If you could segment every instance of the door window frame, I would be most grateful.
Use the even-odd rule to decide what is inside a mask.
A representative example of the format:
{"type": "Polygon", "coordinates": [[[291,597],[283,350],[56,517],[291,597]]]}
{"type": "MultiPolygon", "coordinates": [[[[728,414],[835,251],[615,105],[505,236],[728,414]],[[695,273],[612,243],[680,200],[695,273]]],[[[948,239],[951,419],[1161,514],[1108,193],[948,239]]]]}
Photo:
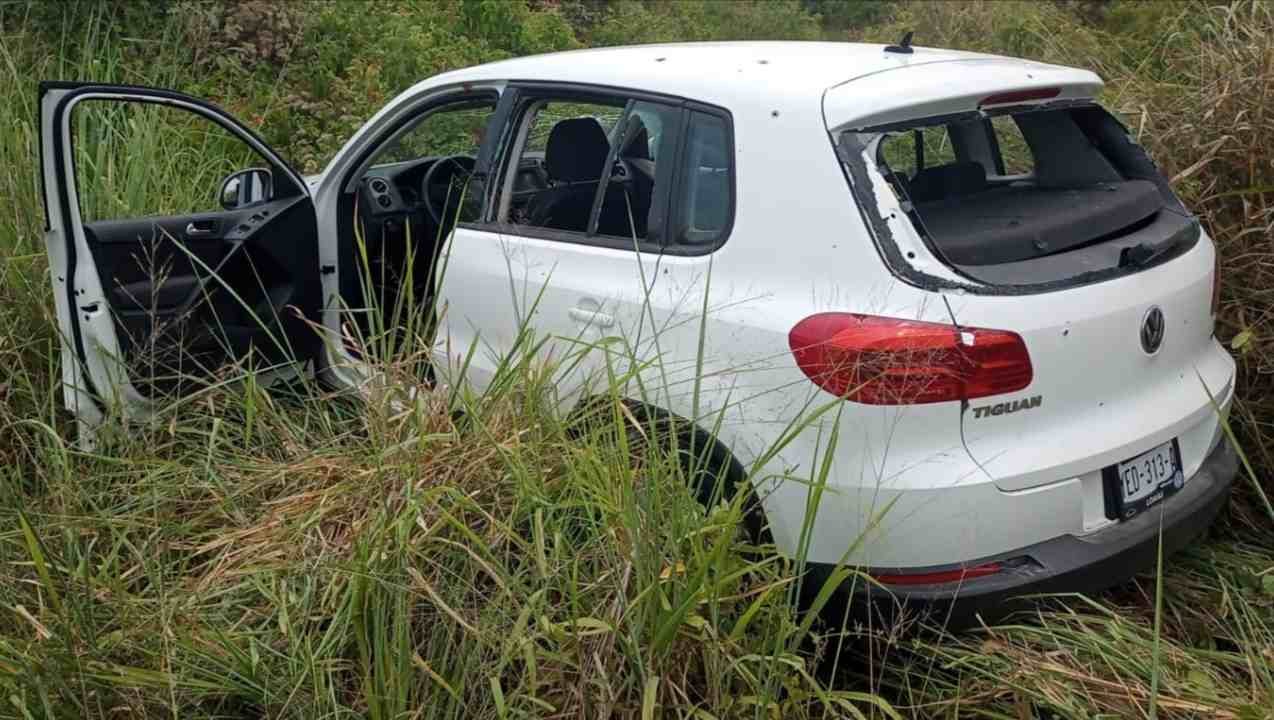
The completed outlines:
{"type": "MultiPolygon", "coordinates": [[[[273,199],[287,199],[309,195],[308,188],[301,176],[248,127],[239,123],[213,104],[166,90],[142,86],[44,82],[51,89],[68,89],[72,91],[61,103],[53,119],[54,128],[59,131],[59,141],[54,148],[55,172],[61,172],[68,206],[63,208],[64,217],[69,210],[74,214],[70,219],[82,226],[85,222],[81,212],[78,169],[75,165],[75,137],[70,126],[73,111],[78,104],[86,100],[95,100],[168,106],[197,115],[224,129],[245,143],[268,163],[273,177],[273,199]],[[63,147],[70,151],[70,158],[63,155],[63,147]]],[[[219,208],[209,212],[220,212],[219,208]]]]}
{"type": "Polygon", "coordinates": [[[128,84],[68,82],[64,80],[43,80],[39,85],[39,169],[46,233],[53,231],[55,221],[59,225],[62,257],[59,264],[50,256],[60,326],[65,324],[74,366],[64,370],[64,380],[68,381],[68,404],[82,421],[95,424],[105,417],[106,399],[114,396],[122,401],[127,413],[145,413],[151,402],[107,364],[116,362],[114,358],[103,361],[102,356],[118,356],[119,345],[112,311],[82,317],[80,303],[111,307],[88,246],[80,204],[78,174],[75,168],[75,137],[71,127],[71,114],[78,103],[92,99],[115,102],[161,104],[190,112],[223,128],[254,150],[270,165],[276,198],[313,202],[313,197],[303,177],[250,128],[210,102],[167,89],[128,84]],[[100,347],[90,353],[83,340],[90,329],[98,335],[100,347]],[[66,92],[65,96],[56,99],[50,116],[46,116],[46,99],[49,92],[66,92]],[[56,208],[50,207],[50,196],[56,196],[56,208]],[[79,270],[82,265],[91,266],[87,274],[79,270]]]}
{"type": "Polygon", "coordinates": [[[680,190],[685,168],[681,165],[688,153],[690,116],[695,113],[716,117],[724,122],[727,165],[727,184],[728,192],[726,218],[716,238],[710,243],[682,243],[679,232],[670,227],[665,249],[665,253],[683,256],[695,256],[711,254],[724,245],[729,238],[734,226],[737,202],[736,161],[734,132],[732,115],[723,108],[694,101],[685,101],[685,117],[680,127],[681,132],[673,185],[670,189],[673,199],[670,205],[668,221],[671,227],[672,219],[682,217],[689,200],[680,190]]]}
{"type": "Polygon", "coordinates": [[[358,182],[371,167],[377,153],[421,122],[429,115],[453,105],[469,105],[484,99],[494,100],[494,111],[475,160],[474,177],[478,176],[483,167],[484,155],[488,163],[493,147],[491,128],[503,125],[507,91],[502,92],[495,87],[483,86],[471,89],[452,87],[435,89],[420,103],[403,112],[385,127],[377,129],[376,133],[361,143],[362,147],[347,167],[338,184],[341,194],[347,194],[355,191],[358,182]]]}
{"type": "MultiPolygon", "coordinates": [[[[677,96],[623,87],[564,82],[514,80],[509,83],[510,101],[506,112],[498,118],[503,125],[496,134],[500,141],[489,166],[492,170],[482,222],[460,223],[456,226],[514,236],[644,253],[696,256],[711,254],[724,245],[734,224],[736,201],[736,171],[733,117],[727,109],[677,96]],[[671,135],[671,157],[657,159],[656,174],[667,177],[664,183],[656,183],[651,205],[660,212],[657,221],[649,225],[647,238],[636,239],[599,234],[595,231],[571,231],[498,221],[500,207],[505,204],[530,127],[526,121],[529,109],[546,100],[623,104],[622,123],[629,116],[635,101],[659,104],[678,111],[672,114],[676,122],[660,131],[671,135]],[[718,238],[712,243],[694,245],[682,244],[674,236],[673,219],[679,216],[686,199],[680,196],[681,165],[685,156],[690,116],[693,111],[722,119],[726,133],[728,168],[728,217],[718,238]]],[[[602,177],[591,214],[590,228],[594,228],[609,175],[602,177]]]]}

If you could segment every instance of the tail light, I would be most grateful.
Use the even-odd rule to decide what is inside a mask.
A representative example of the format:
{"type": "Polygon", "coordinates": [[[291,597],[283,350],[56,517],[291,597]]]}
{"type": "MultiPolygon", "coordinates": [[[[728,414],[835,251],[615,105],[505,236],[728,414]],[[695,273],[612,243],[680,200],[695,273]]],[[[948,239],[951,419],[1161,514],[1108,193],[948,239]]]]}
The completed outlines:
{"type": "Polygon", "coordinates": [[[789,333],[789,343],[798,366],[815,384],[832,394],[865,404],[884,405],[922,404],[976,398],[1020,390],[1030,384],[1034,373],[1025,344],[1015,332],[974,328],[957,328],[952,325],[848,313],[816,313],[799,322],[789,333]]]}
{"type": "Polygon", "coordinates": [[[1000,563],[993,562],[969,567],[935,572],[908,574],[874,574],[873,577],[882,584],[900,586],[941,584],[958,582],[1000,573],[1003,567],[1000,563]]]}

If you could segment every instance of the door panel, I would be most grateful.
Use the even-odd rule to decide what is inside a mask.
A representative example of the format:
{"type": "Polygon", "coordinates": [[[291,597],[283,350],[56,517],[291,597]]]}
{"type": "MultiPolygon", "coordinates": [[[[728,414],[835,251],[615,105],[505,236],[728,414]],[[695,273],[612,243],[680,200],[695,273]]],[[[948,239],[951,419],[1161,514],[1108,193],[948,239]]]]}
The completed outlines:
{"type": "Polygon", "coordinates": [[[461,228],[453,232],[442,291],[442,325],[436,357],[439,367],[449,368],[451,383],[459,381],[458,371],[464,367],[464,381],[480,390],[487,388],[504,362],[517,347],[528,348],[531,343],[545,341],[538,349],[543,362],[553,364],[555,386],[561,403],[566,406],[605,387],[608,359],[615,374],[625,375],[632,359],[647,360],[653,348],[647,310],[647,286],[655,283],[655,255],[461,228]],[[620,342],[606,351],[602,343],[620,342]],[[531,335],[527,340],[518,340],[525,331],[531,335]]]}
{"type": "Polygon", "coordinates": [[[198,218],[171,217],[136,220],[109,220],[86,224],[84,231],[111,304],[121,314],[137,311],[171,311],[188,299],[197,287],[196,262],[216,268],[229,249],[220,231],[206,236],[190,237],[184,232],[185,226],[198,218]]]}
{"type": "Polygon", "coordinates": [[[126,418],[148,415],[156,397],[182,393],[229,379],[251,367],[293,372],[319,355],[323,345],[314,325],[321,301],[315,210],[303,180],[252,133],[210,104],[165,90],[46,82],[41,85],[41,143],[48,232],[46,239],[64,343],[68,405],[83,421],[94,425],[114,403],[126,418]],[[221,207],[219,189],[224,173],[261,165],[272,173],[272,196],[241,207],[221,207]],[[76,105],[88,99],[98,112],[76,114],[76,105]],[[165,124],[157,119],[166,112],[179,120],[165,124]]]}
{"type": "Polygon", "coordinates": [[[181,392],[184,386],[194,387],[217,370],[254,352],[263,366],[286,362],[294,352],[313,353],[307,342],[318,339],[287,308],[317,301],[317,267],[298,273],[305,264],[290,255],[291,244],[270,242],[277,233],[308,233],[306,226],[296,227],[295,198],[227,213],[99,222],[85,225],[85,235],[114,319],[123,367],[131,384],[148,397],[181,392]],[[251,218],[264,219],[262,213],[281,212],[286,216],[266,225],[251,218]],[[290,336],[302,345],[291,348],[290,336]]]}

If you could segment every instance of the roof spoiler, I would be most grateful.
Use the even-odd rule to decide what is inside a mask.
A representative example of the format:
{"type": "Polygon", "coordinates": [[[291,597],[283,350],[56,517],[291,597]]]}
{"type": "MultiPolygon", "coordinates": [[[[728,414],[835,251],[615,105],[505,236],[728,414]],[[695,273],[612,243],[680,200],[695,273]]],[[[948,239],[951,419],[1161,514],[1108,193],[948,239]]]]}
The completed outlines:
{"type": "Polygon", "coordinates": [[[924,118],[967,115],[1033,104],[1091,101],[1103,86],[1102,80],[1091,71],[1007,58],[971,57],[971,58],[915,63],[863,76],[830,88],[825,94],[823,102],[824,118],[830,132],[903,124],[924,118]]]}

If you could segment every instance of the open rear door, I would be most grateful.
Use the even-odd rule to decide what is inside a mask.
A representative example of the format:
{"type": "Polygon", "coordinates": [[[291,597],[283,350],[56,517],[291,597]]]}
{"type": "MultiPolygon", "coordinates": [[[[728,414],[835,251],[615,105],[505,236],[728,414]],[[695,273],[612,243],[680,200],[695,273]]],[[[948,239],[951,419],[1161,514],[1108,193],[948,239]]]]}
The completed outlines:
{"type": "Polygon", "coordinates": [[[213,383],[231,381],[249,371],[287,377],[318,358],[324,346],[316,326],[321,300],[315,209],[304,180],[248,128],[209,103],[169,91],[139,87],[47,82],[40,85],[41,162],[47,227],[46,242],[60,328],[66,404],[84,426],[96,426],[113,408],[124,418],[146,417],[159,401],[185,396],[213,383]]]}

